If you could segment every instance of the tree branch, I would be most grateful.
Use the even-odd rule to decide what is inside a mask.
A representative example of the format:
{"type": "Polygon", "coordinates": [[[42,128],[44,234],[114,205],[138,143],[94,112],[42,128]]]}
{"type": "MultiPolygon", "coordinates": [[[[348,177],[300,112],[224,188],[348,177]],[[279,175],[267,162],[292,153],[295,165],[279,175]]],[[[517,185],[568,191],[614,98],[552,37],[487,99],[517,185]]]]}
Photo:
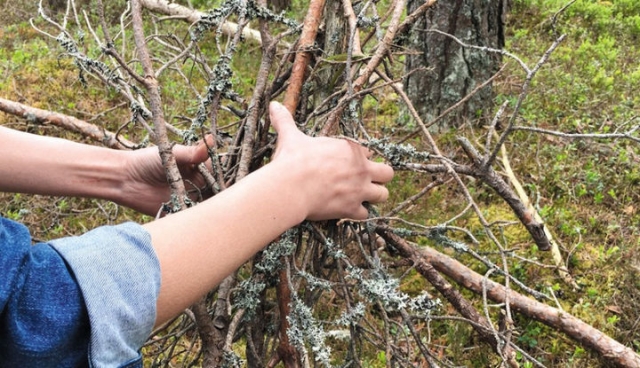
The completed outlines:
{"type": "MultiPolygon", "coordinates": [[[[404,256],[429,265],[461,285],[477,294],[483,294],[483,285],[488,298],[498,303],[508,302],[512,310],[559,330],[586,347],[595,351],[615,365],[621,367],[640,367],[640,356],[631,349],[625,346],[583,321],[565,312],[536,301],[514,291],[507,289],[502,285],[491,280],[487,280],[481,275],[473,271],[457,261],[429,247],[422,247],[418,248],[397,236],[393,237],[387,236],[391,243],[404,256]]],[[[383,238],[385,234],[390,234],[390,230],[378,227],[377,231],[383,238]]]]}
{"type": "Polygon", "coordinates": [[[79,133],[94,140],[103,144],[108,147],[122,150],[131,148],[136,146],[136,144],[105,129],[74,117],[33,107],[16,102],[0,98],[0,110],[10,114],[24,118],[30,123],[55,125],[67,130],[79,133]]]}

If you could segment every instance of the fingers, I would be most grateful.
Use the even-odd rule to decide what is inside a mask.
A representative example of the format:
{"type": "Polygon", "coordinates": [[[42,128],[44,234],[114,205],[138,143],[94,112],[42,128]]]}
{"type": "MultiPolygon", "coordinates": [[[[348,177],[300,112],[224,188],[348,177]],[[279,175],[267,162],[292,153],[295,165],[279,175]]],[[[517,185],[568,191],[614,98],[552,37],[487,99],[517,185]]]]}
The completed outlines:
{"type": "Polygon", "coordinates": [[[388,199],[389,195],[389,191],[385,186],[378,184],[372,184],[367,188],[367,192],[365,194],[365,201],[369,203],[375,204],[384,202],[388,199]]]}
{"type": "Polygon", "coordinates": [[[367,191],[364,195],[364,202],[358,206],[358,207],[347,213],[343,217],[349,218],[357,220],[363,220],[368,218],[369,212],[364,203],[376,204],[384,202],[388,199],[389,195],[388,189],[382,185],[378,184],[372,184],[367,187],[367,191]]]}
{"type": "Polygon", "coordinates": [[[182,166],[187,165],[196,165],[206,161],[209,157],[208,151],[208,147],[212,145],[213,141],[213,135],[207,135],[203,141],[200,141],[196,146],[191,146],[177,145],[173,147],[173,152],[175,156],[177,164],[182,166]]]}
{"type": "Polygon", "coordinates": [[[279,135],[279,140],[286,139],[286,137],[292,134],[296,133],[300,133],[291,114],[283,105],[276,101],[272,101],[269,106],[270,120],[271,124],[279,135]]]}
{"type": "Polygon", "coordinates": [[[387,183],[393,179],[394,175],[394,171],[392,167],[386,164],[377,162],[369,161],[369,169],[371,173],[372,180],[374,183],[381,184],[387,183]]]}
{"type": "Polygon", "coordinates": [[[209,154],[208,149],[213,143],[214,136],[210,135],[207,135],[204,140],[198,143],[192,151],[191,162],[193,164],[199,164],[209,159],[209,154]]]}

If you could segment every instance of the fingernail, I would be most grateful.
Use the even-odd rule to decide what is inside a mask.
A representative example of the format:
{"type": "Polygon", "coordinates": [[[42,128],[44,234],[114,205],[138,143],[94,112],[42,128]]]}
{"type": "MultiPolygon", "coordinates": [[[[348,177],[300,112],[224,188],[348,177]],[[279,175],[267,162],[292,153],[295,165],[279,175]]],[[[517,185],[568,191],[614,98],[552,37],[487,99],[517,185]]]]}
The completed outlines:
{"type": "Polygon", "coordinates": [[[281,109],[285,107],[280,103],[277,101],[271,101],[270,104],[270,108],[273,109],[281,109]]]}

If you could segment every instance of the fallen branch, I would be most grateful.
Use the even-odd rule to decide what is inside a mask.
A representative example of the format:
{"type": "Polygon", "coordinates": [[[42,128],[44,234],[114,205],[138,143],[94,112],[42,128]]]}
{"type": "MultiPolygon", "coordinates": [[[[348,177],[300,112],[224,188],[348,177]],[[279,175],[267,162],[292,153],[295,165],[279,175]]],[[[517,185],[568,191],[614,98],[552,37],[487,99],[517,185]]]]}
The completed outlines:
{"type": "Polygon", "coordinates": [[[414,266],[418,272],[442,294],[454,307],[462,316],[473,322],[471,325],[480,336],[482,340],[489,344],[497,354],[499,354],[510,367],[517,367],[519,366],[515,358],[515,351],[509,346],[508,342],[497,338],[497,332],[492,326],[488,319],[482,316],[468,300],[442,276],[431,264],[427,262],[409,245],[403,239],[388,228],[378,227],[376,232],[389,244],[400,251],[402,256],[413,261],[414,266]]]}
{"type": "Polygon", "coordinates": [[[534,220],[542,225],[544,233],[550,244],[550,249],[552,257],[558,273],[567,284],[572,286],[576,291],[579,287],[569,272],[565,265],[557,243],[554,239],[549,229],[538,212],[534,207],[524,189],[516,177],[511,167],[506,150],[505,145],[501,145],[501,159],[504,169],[504,171],[511,184],[514,188],[520,199],[528,210],[533,216],[534,220]]]}
{"type": "MultiPolygon", "coordinates": [[[[465,153],[472,160],[471,175],[481,180],[488,185],[498,193],[512,209],[518,218],[528,231],[539,249],[545,251],[551,249],[551,244],[544,230],[544,224],[536,218],[522,200],[491,166],[483,167],[483,162],[479,154],[467,139],[463,137],[459,137],[459,141],[465,153]]],[[[457,172],[459,170],[454,168],[457,172]]]]}
{"type": "MultiPolygon", "coordinates": [[[[615,365],[621,367],[640,367],[640,356],[631,349],[625,346],[583,321],[565,312],[534,300],[512,290],[507,290],[503,285],[487,279],[454,259],[439,252],[429,247],[417,247],[397,236],[389,243],[399,251],[402,256],[418,262],[424,262],[462,286],[478,294],[485,292],[488,298],[497,303],[504,303],[508,300],[511,309],[533,319],[562,332],[586,347],[595,351],[615,365]]],[[[384,237],[390,230],[378,226],[377,233],[384,237]]]]}

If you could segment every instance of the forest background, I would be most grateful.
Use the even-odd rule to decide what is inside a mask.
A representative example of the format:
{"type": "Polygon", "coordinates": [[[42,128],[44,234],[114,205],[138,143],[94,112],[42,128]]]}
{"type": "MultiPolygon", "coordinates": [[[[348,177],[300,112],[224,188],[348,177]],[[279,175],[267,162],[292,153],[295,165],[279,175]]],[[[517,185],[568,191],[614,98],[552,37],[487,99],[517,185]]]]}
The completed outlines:
{"type": "MultiPolygon", "coordinates": [[[[261,290],[247,290],[246,280],[259,284],[261,258],[249,263],[237,274],[229,295],[255,292],[264,325],[258,333],[247,327],[256,325],[245,300],[234,299],[221,329],[228,338],[217,356],[207,350],[206,332],[195,311],[186,313],[150,339],[144,350],[147,366],[206,366],[213,361],[230,366],[309,365],[400,366],[533,366],[564,367],[631,366],[566,333],[562,328],[496,301],[479,292],[442,270],[437,270],[481,318],[475,321],[426,276],[418,261],[438,263],[423,253],[410,255],[411,250],[431,248],[485,277],[528,295],[537,295],[539,302],[578,318],[636,353],[640,351],[640,137],[638,133],[640,106],[640,3],[634,0],[600,1],[513,0],[505,22],[504,67],[492,82],[495,96],[489,125],[470,120],[461,125],[432,132],[433,142],[417,133],[421,125],[405,106],[400,82],[369,90],[351,110],[381,160],[391,161],[397,169],[389,202],[375,210],[378,218],[367,224],[310,224],[291,237],[295,247],[265,254],[285,264],[295,296],[290,309],[278,305],[281,290],[268,282],[261,290]],[[465,175],[459,185],[428,162],[474,162],[473,146],[484,154],[497,147],[494,167],[533,217],[539,216],[558,253],[540,250],[510,204],[482,175],[465,175]],[[285,311],[294,333],[277,335],[285,311]],[[283,341],[295,348],[293,363],[283,357],[283,341]],[[494,146],[511,123],[528,129],[513,129],[500,146],[494,146]],[[533,77],[520,65],[541,66],[533,77]],[[310,265],[314,256],[324,257],[325,265],[310,265]],[[337,245],[346,256],[345,262],[331,246],[337,245]],[[538,63],[549,49],[548,60],[538,63]],[[560,34],[567,34],[553,49],[560,34]]],[[[80,72],[68,50],[29,24],[57,35],[49,22],[38,16],[38,2],[0,1],[0,98],[73,117],[139,144],[149,141],[149,131],[133,123],[135,110],[118,90],[80,72]]],[[[143,222],[151,219],[111,203],[96,200],[0,194],[0,214],[28,225],[36,241],[80,234],[94,227],[131,220],[143,222]]],[[[224,101],[219,123],[221,145],[231,145],[242,114],[255,91],[262,54],[260,46],[250,40],[240,40],[229,63],[231,87],[237,96],[224,101]]],[[[208,80],[191,77],[196,63],[185,61],[159,78],[165,116],[173,127],[169,139],[180,142],[201,106],[197,91],[206,91],[208,80]]],[[[21,130],[95,144],[102,142],[62,124],[37,119],[34,115],[1,113],[0,124],[21,130]]],[[[161,48],[188,40],[190,24],[145,10],[145,31],[165,35],[149,46],[159,59],[168,58],[161,48]]],[[[77,3],[85,12],[77,30],[70,20],[69,32],[78,39],[80,27],[85,33],[80,52],[98,61],[108,59],[93,42],[85,21],[100,28],[96,4],[77,3]]],[[[200,44],[202,56],[218,60],[233,38],[208,31],[200,44]]],[[[125,1],[110,2],[104,16],[117,35],[125,1]]],[[[403,76],[404,49],[398,47],[386,66],[388,75],[403,76]]],[[[295,0],[284,14],[302,25],[309,2],[295,0]]],[[[222,1],[176,2],[205,11],[221,7],[222,1]]],[[[215,322],[218,291],[206,298],[204,313],[215,322]]],[[[343,54],[316,63],[318,74],[342,62],[343,54]]],[[[55,13],[45,3],[44,13],[61,20],[65,8],[55,13]]],[[[393,4],[382,0],[376,4],[382,16],[393,4]]],[[[292,26],[280,20],[273,33],[292,26]]],[[[389,18],[379,23],[380,34],[390,22],[389,18]]],[[[294,42],[299,35],[292,33],[283,41],[294,42]]],[[[263,131],[265,151],[271,137],[263,131]]],[[[312,108],[332,103],[315,100],[312,108]]],[[[273,265],[274,276],[284,267],[273,265]]],[[[258,30],[257,20],[248,24],[258,30]]]]}

